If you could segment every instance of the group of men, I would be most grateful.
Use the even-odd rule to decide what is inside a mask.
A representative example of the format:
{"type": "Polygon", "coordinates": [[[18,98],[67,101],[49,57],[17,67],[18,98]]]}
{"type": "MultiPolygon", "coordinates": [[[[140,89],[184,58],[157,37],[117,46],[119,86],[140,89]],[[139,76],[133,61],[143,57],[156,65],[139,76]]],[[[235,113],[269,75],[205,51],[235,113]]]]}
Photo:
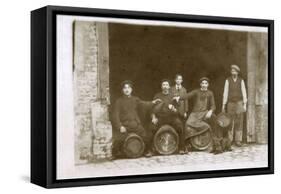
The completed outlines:
{"type": "Polygon", "coordinates": [[[114,158],[122,157],[122,146],[127,135],[132,132],[137,134],[142,137],[146,145],[145,156],[149,157],[155,153],[152,145],[153,136],[160,127],[166,124],[170,125],[176,130],[180,137],[179,144],[179,154],[187,154],[191,148],[189,142],[190,138],[210,130],[213,143],[213,147],[212,152],[217,154],[223,151],[231,150],[231,145],[242,146],[243,114],[246,110],[247,104],[247,97],[245,84],[243,79],[239,76],[240,68],[236,65],[231,65],[231,75],[225,81],[222,104],[222,112],[226,112],[231,118],[231,123],[227,130],[222,130],[217,121],[215,113],[216,108],[214,94],[211,90],[208,89],[210,82],[209,78],[203,77],[199,80],[200,84],[200,88],[187,92],[183,85],[183,77],[180,73],[175,76],[175,83],[173,87],[167,78],[161,81],[161,92],[156,94],[152,101],[144,101],[137,97],[132,95],[133,87],[133,83],[128,80],[121,83],[123,95],[116,101],[114,109],[112,120],[114,128],[113,135],[113,154],[114,158]],[[138,107],[142,105],[152,106],[150,114],[151,118],[147,128],[143,127],[138,111],[138,107]],[[221,150],[221,144],[223,139],[227,139],[230,146],[225,146],[225,150],[221,150]],[[193,106],[191,112],[189,109],[189,101],[192,100],[193,106]]]}

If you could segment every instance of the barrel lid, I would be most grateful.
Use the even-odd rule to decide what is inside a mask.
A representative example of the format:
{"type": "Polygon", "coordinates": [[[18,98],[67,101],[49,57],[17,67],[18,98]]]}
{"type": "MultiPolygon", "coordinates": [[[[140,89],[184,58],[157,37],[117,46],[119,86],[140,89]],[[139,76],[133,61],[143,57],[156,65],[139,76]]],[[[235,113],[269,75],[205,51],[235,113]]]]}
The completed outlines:
{"type": "Polygon", "coordinates": [[[124,142],[124,146],[123,147],[125,155],[129,158],[137,158],[143,155],[145,147],[145,145],[142,138],[138,135],[134,133],[129,133],[124,142]]]}
{"type": "Polygon", "coordinates": [[[178,150],[179,141],[179,137],[177,132],[176,131],[172,126],[168,125],[162,125],[157,131],[154,136],[154,140],[153,141],[155,150],[160,154],[163,155],[167,155],[172,154],[178,150]]]}

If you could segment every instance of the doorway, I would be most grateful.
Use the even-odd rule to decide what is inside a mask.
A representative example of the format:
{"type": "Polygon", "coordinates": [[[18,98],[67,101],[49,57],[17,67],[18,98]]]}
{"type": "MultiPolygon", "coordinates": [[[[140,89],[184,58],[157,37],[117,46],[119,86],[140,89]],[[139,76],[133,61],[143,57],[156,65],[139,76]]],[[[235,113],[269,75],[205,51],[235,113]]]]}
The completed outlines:
{"type": "Polygon", "coordinates": [[[222,97],[225,78],[229,76],[229,69],[231,64],[236,64],[240,66],[243,77],[246,83],[247,68],[246,64],[247,60],[247,32],[207,29],[174,27],[139,25],[132,25],[113,23],[109,23],[109,52],[110,86],[111,102],[114,103],[116,99],[121,95],[120,84],[122,81],[128,79],[134,81],[134,94],[144,100],[151,100],[156,93],[160,91],[160,82],[163,78],[167,78],[173,81],[175,74],[179,73],[183,75],[185,88],[189,91],[199,87],[199,77],[206,76],[210,78],[210,89],[214,92],[217,109],[217,113],[221,111],[222,97]]]}

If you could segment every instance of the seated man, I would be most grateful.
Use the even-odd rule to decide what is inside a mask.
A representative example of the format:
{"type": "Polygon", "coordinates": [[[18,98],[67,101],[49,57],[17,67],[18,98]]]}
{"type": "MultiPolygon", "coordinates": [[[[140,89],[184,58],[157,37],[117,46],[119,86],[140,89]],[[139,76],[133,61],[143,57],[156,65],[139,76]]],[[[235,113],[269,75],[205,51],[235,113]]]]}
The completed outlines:
{"type": "Polygon", "coordinates": [[[216,154],[223,152],[220,147],[220,142],[222,138],[221,131],[217,123],[216,117],[214,113],[216,108],[215,103],[213,92],[208,89],[209,84],[209,80],[206,76],[200,79],[200,85],[201,87],[179,97],[174,97],[177,101],[180,99],[189,99],[193,98],[193,107],[192,111],[187,120],[185,126],[185,141],[192,137],[199,135],[207,131],[207,130],[211,130],[212,138],[213,138],[214,148],[213,152],[216,154]]]}
{"type": "Polygon", "coordinates": [[[156,132],[161,126],[166,124],[170,125],[175,128],[179,135],[180,139],[179,149],[181,154],[184,154],[185,152],[184,150],[185,148],[183,140],[184,140],[183,129],[183,124],[179,116],[178,110],[177,110],[173,100],[173,95],[170,91],[170,84],[169,80],[165,79],[161,81],[161,86],[162,92],[156,94],[154,98],[154,99],[158,99],[162,100],[162,102],[155,106],[152,110],[152,122],[149,128],[150,130],[151,128],[151,142],[153,138],[153,137],[156,132]]]}
{"type": "Polygon", "coordinates": [[[151,105],[161,101],[157,99],[150,102],[141,101],[138,97],[132,96],[133,86],[132,81],[127,80],[121,83],[122,86],[123,96],[117,99],[115,105],[113,113],[113,123],[114,127],[113,134],[113,158],[122,157],[122,146],[126,137],[127,137],[128,133],[133,132],[142,137],[145,143],[147,143],[147,135],[145,130],[142,125],[137,111],[140,104],[146,104],[151,105]]]}

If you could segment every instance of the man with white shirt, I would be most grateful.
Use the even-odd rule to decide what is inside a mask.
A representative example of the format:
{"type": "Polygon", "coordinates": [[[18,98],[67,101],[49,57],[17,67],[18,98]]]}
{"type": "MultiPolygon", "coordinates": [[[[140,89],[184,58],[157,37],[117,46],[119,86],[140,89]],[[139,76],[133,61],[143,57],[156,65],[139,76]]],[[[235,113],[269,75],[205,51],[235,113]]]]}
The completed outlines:
{"type": "Polygon", "coordinates": [[[231,76],[226,79],[224,87],[223,99],[222,112],[225,112],[225,108],[227,108],[227,113],[231,116],[232,120],[232,124],[229,126],[231,127],[229,131],[228,132],[228,137],[230,141],[234,144],[239,147],[242,145],[243,120],[243,115],[247,108],[247,96],[245,83],[243,79],[239,76],[240,70],[240,69],[237,65],[233,64],[232,66],[231,64],[231,76]]]}

